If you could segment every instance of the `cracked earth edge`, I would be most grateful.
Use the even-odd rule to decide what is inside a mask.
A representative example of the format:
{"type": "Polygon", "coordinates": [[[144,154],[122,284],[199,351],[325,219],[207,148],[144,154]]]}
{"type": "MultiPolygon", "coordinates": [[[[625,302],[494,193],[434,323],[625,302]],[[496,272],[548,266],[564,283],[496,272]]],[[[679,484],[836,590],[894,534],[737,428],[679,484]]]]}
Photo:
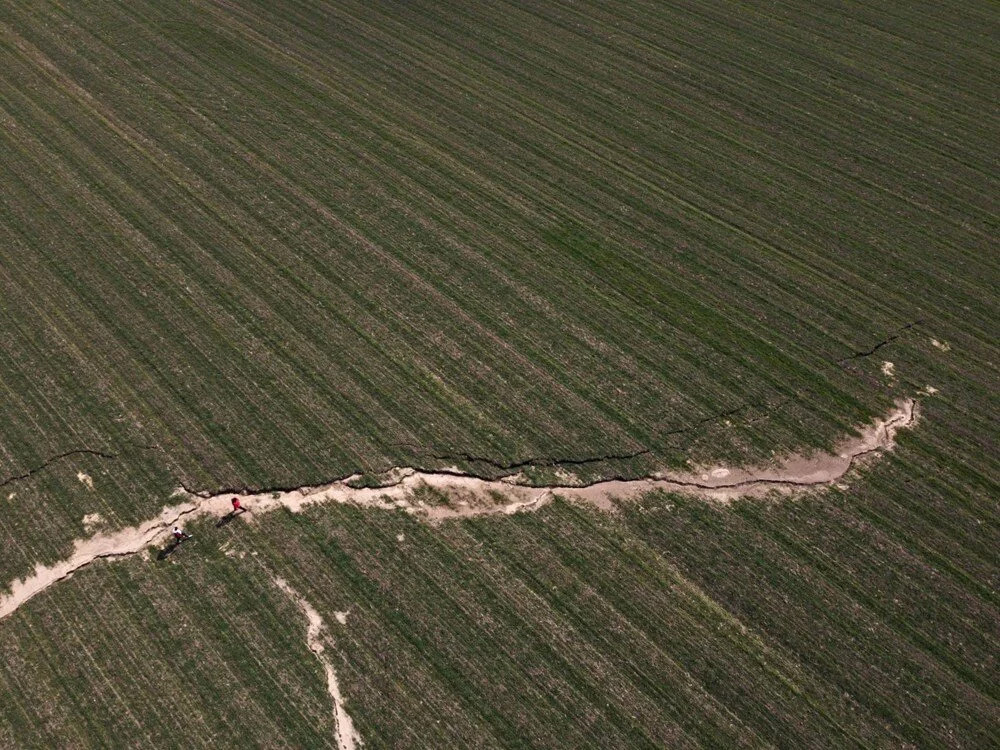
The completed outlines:
{"type": "Polygon", "coordinates": [[[628,499],[658,490],[725,502],[738,497],[764,495],[775,492],[790,496],[835,485],[860,461],[893,449],[897,431],[915,425],[919,406],[913,398],[899,401],[888,415],[861,430],[859,435],[842,441],[833,453],[805,456],[790,456],[771,467],[736,469],[717,467],[687,474],[660,472],[634,479],[609,479],[581,485],[568,479],[566,484],[527,485],[521,472],[492,481],[457,469],[422,470],[410,467],[394,468],[380,477],[379,487],[352,487],[362,476],[356,474],[321,485],[251,493],[225,491],[212,494],[179,488],[172,495],[182,501],[163,508],[159,515],[133,527],[76,540],[70,556],[51,565],[38,564],[32,574],[9,584],[10,593],[0,597],[0,620],[10,615],[31,598],[97,560],[131,556],[167,538],[172,524],[207,516],[222,517],[230,510],[232,497],[239,497],[243,506],[259,514],[284,507],[295,513],[312,504],[339,503],[380,510],[407,512],[432,523],[485,515],[507,515],[541,509],[556,497],[612,512],[616,499],[628,499]],[[415,498],[414,491],[426,486],[448,496],[449,504],[429,505],[415,498]]]}

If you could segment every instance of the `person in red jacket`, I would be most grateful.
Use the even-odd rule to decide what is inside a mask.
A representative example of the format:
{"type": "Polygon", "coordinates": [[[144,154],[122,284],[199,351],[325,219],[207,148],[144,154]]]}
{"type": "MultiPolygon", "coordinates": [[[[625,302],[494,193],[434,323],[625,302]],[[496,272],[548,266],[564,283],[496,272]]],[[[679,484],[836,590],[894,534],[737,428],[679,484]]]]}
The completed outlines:
{"type": "Polygon", "coordinates": [[[232,511],[232,515],[236,515],[249,510],[248,508],[244,508],[241,504],[239,498],[234,496],[231,501],[233,510],[232,511]]]}

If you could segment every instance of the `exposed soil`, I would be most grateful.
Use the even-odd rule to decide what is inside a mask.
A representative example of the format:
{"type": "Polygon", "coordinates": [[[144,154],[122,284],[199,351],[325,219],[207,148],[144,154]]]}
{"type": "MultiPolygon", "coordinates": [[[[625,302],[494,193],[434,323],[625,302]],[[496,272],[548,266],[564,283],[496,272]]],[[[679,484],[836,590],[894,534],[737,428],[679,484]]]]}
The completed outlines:
{"type": "MultiPolygon", "coordinates": [[[[306,635],[307,645],[323,666],[326,674],[328,691],[334,703],[335,711],[335,725],[339,750],[354,750],[363,743],[353,724],[352,720],[345,708],[334,665],[325,651],[323,636],[327,629],[319,612],[283,579],[276,577],[273,582],[294,601],[306,617],[308,622],[306,635]]],[[[336,613],[339,622],[346,622],[346,613],[336,613]]]]}
{"type": "Polygon", "coordinates": [[[83,516],[82,522],[85,532],[92,533],[105,522],[104,518],[98,513],[91,513],[83,516]]]}
{"type": "Polygon", "coordinates": [[[32,574],[11,584],[11,593],[0,598],[0,620],[34,596],[96,560],[133,555],[169,537],[170,529],[178,521],[206,516],[229,519],[234,496],[251,512],[240,514],[242,520],[251,521],[254,516],[282,507],[297,512],[314,503],[340,503],[387,511],[401,510],[434,523],[476,516],[512,514],[537,510],[559,497],[612,512],[616,500],[632,498],[658,489],[723,502],[739,497],[760,496],[775,492],[789,495],[836,485],[860,460],[893,449],[896,431],[913,426],[917,419],[917,402],[906,398],[884,418],[862,429],[859,435],[844,440],[832,454],[791,455],[769,467],[745,468],[714,466],[690,473],[658,473],[637,479],[600,481],[581,486],[574,476],[567,485],[527,486],[520,472],[494,481],[452,469],[425,471],[401,466],[385,473],[376,487],[351,486],[363,478],[357,474],[322,485],[256,493],[194,493],[181,487],[173,494],[182,501],[163,509],[159,516],[137,526],[109,533],[101,533],[76,541],[71,556],[50,566],[38,565],[32,574]],[[414,490],[427,486],[450,498],[447,504],[429,505],[415,498],[414,490]]]}

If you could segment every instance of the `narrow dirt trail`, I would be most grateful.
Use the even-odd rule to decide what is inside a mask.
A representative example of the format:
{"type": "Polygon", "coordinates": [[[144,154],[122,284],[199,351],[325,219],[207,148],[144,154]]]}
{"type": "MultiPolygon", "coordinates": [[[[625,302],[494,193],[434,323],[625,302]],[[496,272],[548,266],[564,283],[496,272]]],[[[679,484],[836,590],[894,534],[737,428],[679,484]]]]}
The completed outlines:
{"type": "Polygon", "coordinates": [[[195,493],[181,487],[173,494],[182,501],[163,509],[158,516],[137,526],[76,540],[71,556],[50,566],[38,565],[32,574],[10,584],[10,594],[0,596],[0,620],[9,615],[34,596],[96,560],[130,556],[168,537],[172,524],[207,516],[219,518],[229,513],[233,496],[253,512],[247,518],[283,507],[297,513],[309,505],[324,503],[348,504],[379,510],[408,512],[431,523],[487,515],[507,515],[538,510],[557,497],[611,511],[615,500],[632,498],[658,489],[723,502],[746,496],[762,496],[772,492],[793,495],[837,484],[859,461],[894,448],[896,431],[914,426],[918,415],[916,400],[899,400],[892,412],[861,430],[859,435],[843,440],[833,453],[808,456],[791,455],[769,467],[734,469],[718,466],[691,473],[661,472],[637,479],[600,481],[587,485],[574,484],[568,475],[565,484],[538,486],[524,485],[521,472],[499,479],[483,479],[458,470],[425,471],[407,467],[396,468],[379,477],[379,487],[354,487],[362,475],[354,475],[321,485],[261,493],[195,493]],[[449,504],[429,505],[415,498],[415,492],[426,486],[449,496],[449,504]]]}
{"type": "Polygon", "coordinates": [[[323,666],[326,674],[328,691],[333,701],[335,710],[335,728],[337,736],[337,743],[339,750],[354,750],[363,745],[362,739],[354,727],[352,719],[345,709],[343,698],[334,666],[325,649],[322,636],[327,629],[319,612],[281,577],[273,577],[274,584],[292,599],[307,618],[307,628],[306,639],[308,647],[323,666]]]}

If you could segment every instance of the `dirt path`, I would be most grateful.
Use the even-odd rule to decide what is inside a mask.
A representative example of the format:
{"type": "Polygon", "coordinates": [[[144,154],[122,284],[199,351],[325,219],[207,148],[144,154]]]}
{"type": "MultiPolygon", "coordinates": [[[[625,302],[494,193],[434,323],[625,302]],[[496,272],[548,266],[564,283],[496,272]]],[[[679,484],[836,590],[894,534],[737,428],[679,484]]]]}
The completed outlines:
{"type": "Polygon", "coordinates": [[[324,621],[316,609],[283,579],[275,576],[274,581],[277,586],[294,601],[306,617],[308,622],[306,638],[309,649],[317,658],[323,666],[326,674],[328,691],[334,703],[335,713],[335,728],[337,736],[337,743],[339,750],[354,750],[363,743],[353,724],[352,720],[345,708],[335,669],[331,659],[325,651],[322,635],[326,629],[324,621]]]}
{"type": "Polygon", "coordinates": [[[475,516],[504,515],[539,510],[558,496],[609,511],[614,508],[614,500],[632,498],[657,489],[725,502],[740,496],[761,496],[773,491],[790,495],[837,484],[859,460],[893,449],[896,431],[913,426],[917,419],[917,402],[912,399],[900,401],[889,415],[862,429],[859,435],[842,441],[834,453],[811,456],[790,456],[770,467],[737,469],[718,466],[687,474],[662,472],[638,479],[601,481],[585,486],[574,485],[568,476],[565,484],[540,487],[522,485],[520,473],[496,480],[481,479],[455,469],[424,471],[406,467],[394,469],[380,477],[380,487],[352,487],[362,476],[354,475],[325,484],[278,492],[201,494],[181,488],[174,493],[182,502],[162,509],[160,515],[140,525],[109,533],[101,533],[76,541],[71,556],[50,566],[38,565],[32,574],[11,584],[11,593],[0,597],[0,619],[6,617],[32,597],[96,560],[133,555],[167,538],[172,524],[205,516],[220,518],[230,511],[232,497],[239,497],[243,506],[253,510],[245,519],[282,507],[297,513],[307,506],[320,503],[342,503],[380,510],[402,510],[434,523],[475,516]],[[426,486],[447,494],[450,503],[430,506],[414,498],[414,491],[426,486]]]}

